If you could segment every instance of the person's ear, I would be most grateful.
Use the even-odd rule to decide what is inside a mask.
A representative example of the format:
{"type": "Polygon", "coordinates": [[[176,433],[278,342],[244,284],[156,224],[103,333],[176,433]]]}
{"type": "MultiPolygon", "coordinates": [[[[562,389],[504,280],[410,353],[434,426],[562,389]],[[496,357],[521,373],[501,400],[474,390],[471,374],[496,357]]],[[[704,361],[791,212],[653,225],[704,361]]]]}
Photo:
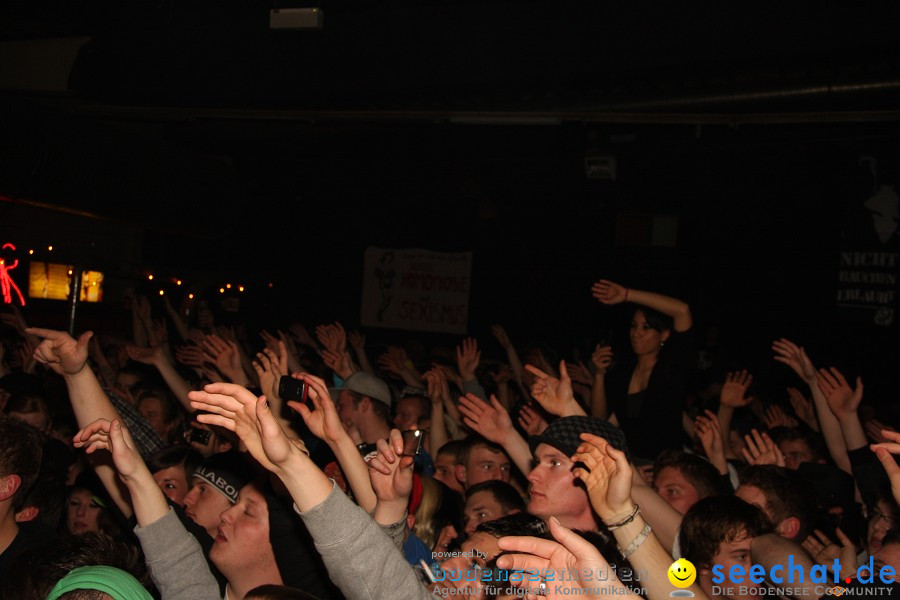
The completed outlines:
{"type": "Polygon", "coordinates": [[[40,508],[35,506],[28,506],[17,512],[15,516],[15,520],[17,523],[33,521],[40,513],[40,508]]]}
{"type": "Polygon", "coordinates": [[[669,338],[671,334],[671,330],[667,329],[661,332],[660,333],[660,337],[662,343],[666,342],[669,338]]]}
{"type": "Polygon", "coordinates": [[[796,517],[789,517],[780,522],[775,531],[784,538],[793,540],[796,537],[800,530],[800,520],[796,517]]]}
{"type": "Polygon", "coordinates": [[[407,517],[407,528],[411,531],[412,531],[416,522],[416,519],[414,514],[409,514],[407,517]]]}
{"type": "Polygon", "coordinates": [[[21,477],[16,474],[11,474],[0,478],[0,501],[4,501],[12,497],[21,486],[21,477]]]}
{"type": "Polygon", "coordinates": [[[360,402],[360,406],[359,411],[365,413],[372,411],[372,399],[367,396],[363,396],[360,402]]]}
{"type": "Polygon", "coordinates": [[[466,481],[467,480],[466,475],[466,468],[462,465],[458,464],[454,466],[455,470],[455,474],[458,481],[465,487],[466,481]]]}

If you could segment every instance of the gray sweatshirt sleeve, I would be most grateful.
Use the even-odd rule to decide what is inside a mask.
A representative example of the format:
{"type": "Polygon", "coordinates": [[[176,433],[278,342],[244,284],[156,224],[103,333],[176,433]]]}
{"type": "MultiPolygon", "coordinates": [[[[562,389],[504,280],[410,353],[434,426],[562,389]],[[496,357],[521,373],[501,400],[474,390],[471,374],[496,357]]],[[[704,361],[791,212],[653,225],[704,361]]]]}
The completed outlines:
{"type": "Polygon", "coordinates": [[[403,554],[403,546],[406,539],[406,535],[408,530],[406,526],[406,514],[402,519],[396,523],[389,525],[384,525],[378,524],[379,528],[391,539],[393,545],[403,554]]]}
{"type": "Polygon", "coordinates": [[[299,513],[312,537],[328,569],[330,577],[347,598],[358,600],[433,600],[434,596],[421,584],[412,568],[391,540],[370,516],[335,487],[325,501],[308,511],[299,513]]]}
{"type": "Polygon", "coordinates": [[[199,543],[184,527],[171,507],[165,516],[144,527],[135,527],[135,532],[143,549],[152,580],[160,592],[162,600],[221,600],[218,585],[211,573],[199,543]]]}

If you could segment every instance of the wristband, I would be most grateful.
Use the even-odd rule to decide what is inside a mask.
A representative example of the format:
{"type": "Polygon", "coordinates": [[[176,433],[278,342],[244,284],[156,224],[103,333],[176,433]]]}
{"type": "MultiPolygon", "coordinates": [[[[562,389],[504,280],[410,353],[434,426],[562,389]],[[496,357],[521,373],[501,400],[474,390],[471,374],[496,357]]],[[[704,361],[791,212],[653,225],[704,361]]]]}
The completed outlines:
{"type": "MultiPolygon", "coordinates": [[[[635,504],[633,509],[631,513],[627,515],[621,520],[612,524],[604,522],[609,530],[614,530],[619,528],[632,522],[639,513],[640,515],[640,508],[638,504],[635,504]]],[[[619,518],[618,514],[615,518],[619,518]]]]}
{"type": "Polygon", "coordinates": [[[627,559],[633,554],[648,537],[652,530],[651,525],[647,522],[640,532],[622,552],[623,558],[627,559]]]}

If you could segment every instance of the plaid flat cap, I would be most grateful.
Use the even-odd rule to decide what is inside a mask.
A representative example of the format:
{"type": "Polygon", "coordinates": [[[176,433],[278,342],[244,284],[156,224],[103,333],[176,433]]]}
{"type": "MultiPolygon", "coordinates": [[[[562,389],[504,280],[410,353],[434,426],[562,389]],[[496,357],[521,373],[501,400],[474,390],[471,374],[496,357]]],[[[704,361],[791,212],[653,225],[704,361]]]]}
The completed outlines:
{"type": "Polygon", "coordinates": [[[540,436],[529,436],[529,444],[532,454],[540,443],[545,443],[564,452],[568,456],[572,456],[581,444],[580,434],[589,433],[603,438],[615,448],[623,452],[630,457],[624,434],[620,429],[607,421],[596,417],[580,416],[570,416],[554,420],[540,436]]]}

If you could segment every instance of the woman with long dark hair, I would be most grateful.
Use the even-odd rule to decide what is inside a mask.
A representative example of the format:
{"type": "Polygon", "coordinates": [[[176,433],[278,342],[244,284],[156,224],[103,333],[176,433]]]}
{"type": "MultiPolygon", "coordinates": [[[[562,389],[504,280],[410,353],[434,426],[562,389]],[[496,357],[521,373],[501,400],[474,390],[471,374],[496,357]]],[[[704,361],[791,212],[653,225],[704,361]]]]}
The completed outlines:
{"type": "Polygon", "coordinates": [[[635,457],[653,460],[664,448],[680,448],[682,436],[682,413],[687,384],[694,367],[695,360],[691,338],[692,318],[689,306],[681,300],[653,292],[631,289],[607,280],[600,280],[592,286],[592,294],[603,304],[612,305],[628,302],[636,304],[629,331],[632,353],[607,374],[606,370],[612,354],[606,349],[600,349],[603,360],[594,360],[598,367],[592,403],[592,415],[607,418],[625,432],[629,448],[635,457]]]}

